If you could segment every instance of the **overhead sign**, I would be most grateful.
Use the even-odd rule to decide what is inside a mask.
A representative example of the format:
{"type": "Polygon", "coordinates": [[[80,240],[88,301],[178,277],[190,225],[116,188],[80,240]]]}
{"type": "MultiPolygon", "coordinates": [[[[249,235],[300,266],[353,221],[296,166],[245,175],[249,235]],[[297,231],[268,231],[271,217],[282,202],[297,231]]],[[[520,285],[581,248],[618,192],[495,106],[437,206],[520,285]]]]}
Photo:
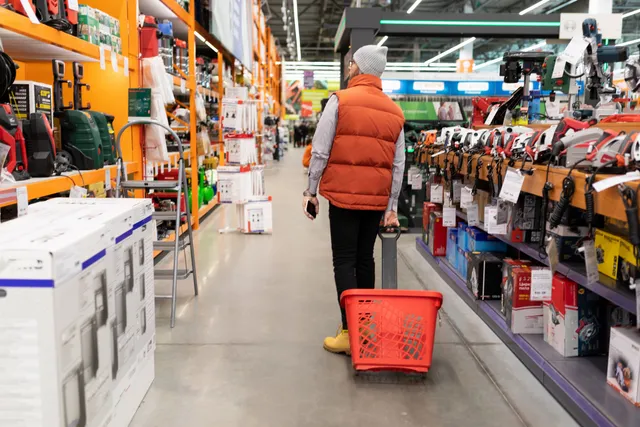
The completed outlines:
{"type": "Polygon", "coordinates": [[[457,91],[463,94],[467,95],[465,94],[482,95],[488,93],[490,89],[490,82],[457,82],[457,91]]]}
{"type": "Polygon", "coordinates": [[[618,39],[622,37],[622,32],[623,18],[622,14],[603,14],[573,13],[561,13],[560,31],[559,38],[569,40],[575,36],[582,37],[582,24],[584,20],[590,18],[595,19],[598,25],[598,30],[602,35],[602,39],[618,39]]]}
{"type": "Polygon", "coordinates": [[[409,94],[436,94],[443,95],[448,93],[446,82],[442,81],[414,81],[410,86],[409,94]]]}
{"type": "Polygon", "coordinates": [[[304,70],[304,88],[307,89],[312,89],[314,86],[314,71],[312,70],[304,70]]]}

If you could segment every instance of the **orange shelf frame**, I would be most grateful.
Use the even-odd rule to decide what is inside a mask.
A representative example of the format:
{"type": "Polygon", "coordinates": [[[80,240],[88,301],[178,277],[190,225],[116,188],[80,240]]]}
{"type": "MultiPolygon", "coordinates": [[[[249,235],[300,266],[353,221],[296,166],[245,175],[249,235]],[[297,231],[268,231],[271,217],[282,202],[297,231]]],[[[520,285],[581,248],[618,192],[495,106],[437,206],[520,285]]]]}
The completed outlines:
{"type": "Polygon", "coordinates": [[[187,11],[183,8],[174,0],[160,0],[161,4],[162,3],[168,8],[182,21],[189,26],[192,26],[195,21],[194,17],[187,11]]]}
{"type": "MultiPolygon", "coordinates": [[[[44,178],[34,178],[27,180],[18,182],[9,186],[0,186],[0,207],[11,205],[16,203],[16,188],[22,187],[26,187],[27,191],[28,199],[31,200],[71,190],[72,185],[85,186],[100,182],[105,182],[106,174],[106,170],[109,170],[110,175],[112,182],[116,180],[117,172],[116,166],[112,165],[101,169],[83,171],[79,172],[72,172],[63,176],[55,176],[44,178]]],[[[140,163],[136,162],[126,163],[127,174],[131,174],[141,172],[140,163]]]]}

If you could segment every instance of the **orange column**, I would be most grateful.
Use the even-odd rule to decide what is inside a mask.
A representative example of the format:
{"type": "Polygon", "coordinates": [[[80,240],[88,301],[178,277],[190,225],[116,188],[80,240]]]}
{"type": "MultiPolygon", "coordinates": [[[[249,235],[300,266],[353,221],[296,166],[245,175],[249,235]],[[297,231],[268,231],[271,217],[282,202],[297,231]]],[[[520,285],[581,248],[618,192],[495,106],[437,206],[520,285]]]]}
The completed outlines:
{"type": "Polygon", "coordinates": [[[195,7],[190,6],[190,16],[189,21],[190,27],[188,35],[189,59],[189,69],[188,84],[190,91],[190,151],[191,181],[191,208],[193,225],[193,229],[199,229],[198,182],[198,164],[196,144],[197,135],[196,92],[197,87],[196,83],[195,58],[196,53],[195,26],[195,7]]]}

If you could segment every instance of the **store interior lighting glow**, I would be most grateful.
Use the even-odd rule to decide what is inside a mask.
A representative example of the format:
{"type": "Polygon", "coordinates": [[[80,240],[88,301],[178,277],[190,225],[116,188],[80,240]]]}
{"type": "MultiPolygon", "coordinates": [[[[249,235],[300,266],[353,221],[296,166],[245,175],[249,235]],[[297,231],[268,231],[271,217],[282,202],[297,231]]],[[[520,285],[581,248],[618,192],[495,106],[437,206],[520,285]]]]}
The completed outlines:
{"type": "Polygon", "coordinates": [[[525,9],[520,12],[519,11],[519,15],[524,15],[542,6],[550,1],[551,0],[542,0],[525,9]]]}
{"type": "Polygon", "coordinates": [[[379,47],[383,45],[388,39],[388,36],[385,35],[378,43],[377,46],[379,47]]]}
{"type": "Polygon", "coordinates": [[[571,0],[567,2],[559,5],[545,12],[545,14],[550,14],[555,12],[565,7],[577,2],[579,0],[571,0]]]}
{"type": "Polygon", "coordinates": [[[428,64],[428,67],[455,67],[458,65],[455,63],[445,63],[440,62],[436,63],[432,63],[428,64]]]}
{"type": "Polygon", "coordinates": [[[627,46],[635,44],[640,44],[640,39],[635,39],[626,42],[617,44],[617,46],[627,46]]]}
{"type": "Polygon", "coordinates": [[[211,42],[205,41],[205,43],[206,45],[217,53],[218,51],[219,50],[210,43],[211,42]]]}
{"type": "Polygon", "coordinates": [[[560,27],[561,23],[559,22],[522,21],[461,21],[449,20],[445,21],[431,20],[380,20],[380,25],[405,25],[438,26],[453,26],[486,27],[560,27]]]}
{"type": "Polygon", "coordinates": [[[434,57],[424,62],[428,65],[436,61],[441,58],[445,57],[454,52],[471,43],[475,41],[477,39],[474,37],[472,37],[468,39],[438,55],[434,56],[434,57]]]}
{"type": "Polygon", "coordinates": [[[199,33],[196,30],[194,33],[197,38],[204,43],[206,43],[206,39],[199,33]]]}
{"type": "Polygon", "coordinates": [[[422,1],[423,0],[416,0],[412,5],[407,11],[407,14],[411,14],[419,5],[422,1]]]}
{"type": "Polygon", "coordinates": [[[640,13],[640,9],[638,9],[626,13],[622,15],[623,19],[637,14],[640,13]]]}
{"type": "MultiPolygon", "coordinates": [[[[495,64],[503,61],[503,57],[499,57],[492,60],[487,61],[483,63],[475,65],[474,68],[476,70],[483,68],[487,66],[495,64]]],[[[546,41],[542,41],[544,42],[537,43],[531,46],[525,48],[521,50],[527,52],[535,50],[544,46],[547,44],[546,41]]]]}
{"type": "Polygon", "coordinates": [[[535,50],[542,47],[546,46],[546,41],[542,41],[544,42],[541,42],[525,48],[521,50],[527,52],[535,50]]]}
{"type": "Polygon", "coordinates": [[[293,0],[294,17],[295,31],[296,41],[297,57],[297,61],[301,61],[301,52],[300,41],[299,26],[298,9],[298,5],[297,0],[293,0]]]}

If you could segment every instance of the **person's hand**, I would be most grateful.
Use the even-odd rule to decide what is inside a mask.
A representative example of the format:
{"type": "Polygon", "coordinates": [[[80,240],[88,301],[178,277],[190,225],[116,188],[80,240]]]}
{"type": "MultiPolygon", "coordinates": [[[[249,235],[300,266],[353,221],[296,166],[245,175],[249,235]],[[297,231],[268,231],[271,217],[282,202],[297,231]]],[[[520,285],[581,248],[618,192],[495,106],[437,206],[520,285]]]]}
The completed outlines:
{"type": "Polygon", "coordinates": [[[386,211],[384,217],[384,227],[399,227],[400,225],[397,215],[398,214],[394,211],[386,211]]]}
{"type": "Polygon", "coordinates": [[[316,210],[316,215],[318,214],[319,210],[319,202],[316,196],[303,196],[303,206],[302,204],[304,214],[309,218],[309,219],[314,220],[315,218],[307,212],[307,203],[310,203],[314,205],[316,210]]]}

